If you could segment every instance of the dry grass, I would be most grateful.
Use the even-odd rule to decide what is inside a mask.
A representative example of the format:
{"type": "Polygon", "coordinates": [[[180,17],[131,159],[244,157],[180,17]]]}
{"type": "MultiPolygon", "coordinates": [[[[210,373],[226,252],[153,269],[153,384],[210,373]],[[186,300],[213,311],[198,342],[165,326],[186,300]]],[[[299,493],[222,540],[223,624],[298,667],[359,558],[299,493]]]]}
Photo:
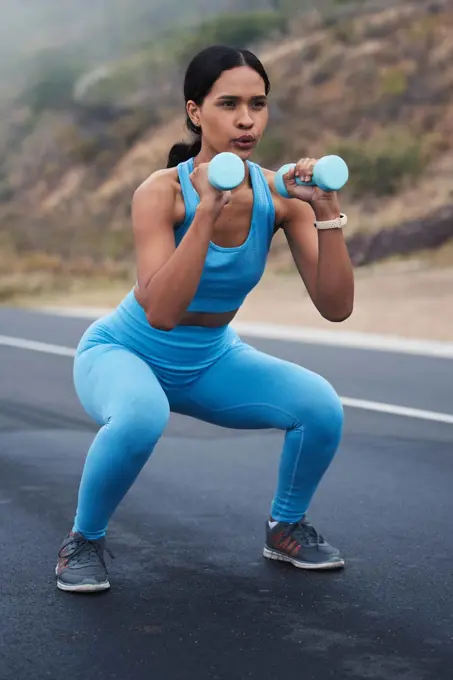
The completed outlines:
{"type": "Polygon", "coordinates": [[[340,324],[333,324],[320,317],[306,294],[298,277],[291,275],[286,277],[270,275],[264,279],[261,286],[252,292],[238,316],[237,320],[295,325],[334,330],[338,332],[351,331],[396,335],[402,337],[421,338],[435,340],[453,341],[453,267],[437,269],[403,263],[393,263],[362,271],[356,278],[355,308],[352,317],[340,324]]]}

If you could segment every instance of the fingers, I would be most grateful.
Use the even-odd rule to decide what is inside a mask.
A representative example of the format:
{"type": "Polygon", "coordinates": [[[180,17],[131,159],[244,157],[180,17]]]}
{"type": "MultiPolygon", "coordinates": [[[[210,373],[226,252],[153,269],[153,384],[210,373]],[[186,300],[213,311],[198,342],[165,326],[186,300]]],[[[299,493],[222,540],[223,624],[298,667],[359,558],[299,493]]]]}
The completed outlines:
{"type": "Polygon", "coordinates": [[[283,175],[284,182],[289,182],[294,184],[297,177],[303,182],[311,182],[313,176],[313,172],[317,159],[313,158],[302,158],[291,168],[283,175]]]}
{"type": "Polygon", "coordinates": [[[312,158],[301,158],[297,163],[295,167],[295,176],[299,177],[300,180],[304,182],[309,182],[312,180],[313,172],[314,167],[318,159],[312,158]]]}
{"type": "Polygon", "coordinates": [[[205,174],[207,173],[208,165],[207,163],[203,163],[199,165],[193,168],[193,169],[189,176],[191,178],[195,178],[200,175],[205,174]]]}

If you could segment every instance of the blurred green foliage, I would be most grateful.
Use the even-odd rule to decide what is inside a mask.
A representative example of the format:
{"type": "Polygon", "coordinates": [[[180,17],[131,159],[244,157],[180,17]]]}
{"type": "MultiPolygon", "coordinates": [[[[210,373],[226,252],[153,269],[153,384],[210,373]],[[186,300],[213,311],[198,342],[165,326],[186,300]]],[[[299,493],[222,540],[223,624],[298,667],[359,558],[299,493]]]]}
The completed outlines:
{"type": "Polygon", "coordinates": [[[342,141],[330,147],[329,152],[337,154],[345,159],[349,167],[350,177],[347,187],[348,191],[355,197],[368,193],[380,196],[391,195],[396,193],[405,179],[414,178],[422,172],[426,158],[427,149],[420,138],[415,137],[403,129],[395,129],[377,133],[367,141],[342,141]]]}

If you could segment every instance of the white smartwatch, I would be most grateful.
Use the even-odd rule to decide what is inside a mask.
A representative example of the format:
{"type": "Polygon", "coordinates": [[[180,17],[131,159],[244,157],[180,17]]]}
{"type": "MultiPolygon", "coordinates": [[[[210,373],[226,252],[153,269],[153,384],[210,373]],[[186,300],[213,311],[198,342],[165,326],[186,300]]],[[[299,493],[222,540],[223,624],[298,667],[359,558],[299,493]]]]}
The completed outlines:
{"type": "Polygon", "coordinates": [[[314,221],[314,225],[318,230],[335,229],[343,228],[347,223],[347,216],[341,212],[339,217],[332,220],[324,221],[314,221]]]}

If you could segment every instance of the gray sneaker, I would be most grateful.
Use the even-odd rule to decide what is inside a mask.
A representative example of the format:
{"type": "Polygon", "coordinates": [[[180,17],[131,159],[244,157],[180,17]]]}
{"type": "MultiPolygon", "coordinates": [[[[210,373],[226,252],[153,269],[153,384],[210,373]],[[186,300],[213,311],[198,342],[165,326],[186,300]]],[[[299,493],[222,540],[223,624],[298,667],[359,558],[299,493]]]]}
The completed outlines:
{"type": "Polygon", "coordinates": [[[57,587],[62,590],[73,592],[94,592],[106,590],[110,587],[104,556],[104,550],[113,558],[113,556],[105,546],[105,538],[94,540],[89,540],[79,533],[70,532],[64,540],[58,554],[58,562],[56,567],[57,587]]]}
{"type": "Polygon", "coordinates": [[[328,544],[324,539],[305,518],[296,523],[279,522],[268,520],[266,527],[266,541],[263,556],[269,559],[288,562],[299,568],[315,570],[340,568],[344,566],[344,560],[337,549],[328,544]]]}

